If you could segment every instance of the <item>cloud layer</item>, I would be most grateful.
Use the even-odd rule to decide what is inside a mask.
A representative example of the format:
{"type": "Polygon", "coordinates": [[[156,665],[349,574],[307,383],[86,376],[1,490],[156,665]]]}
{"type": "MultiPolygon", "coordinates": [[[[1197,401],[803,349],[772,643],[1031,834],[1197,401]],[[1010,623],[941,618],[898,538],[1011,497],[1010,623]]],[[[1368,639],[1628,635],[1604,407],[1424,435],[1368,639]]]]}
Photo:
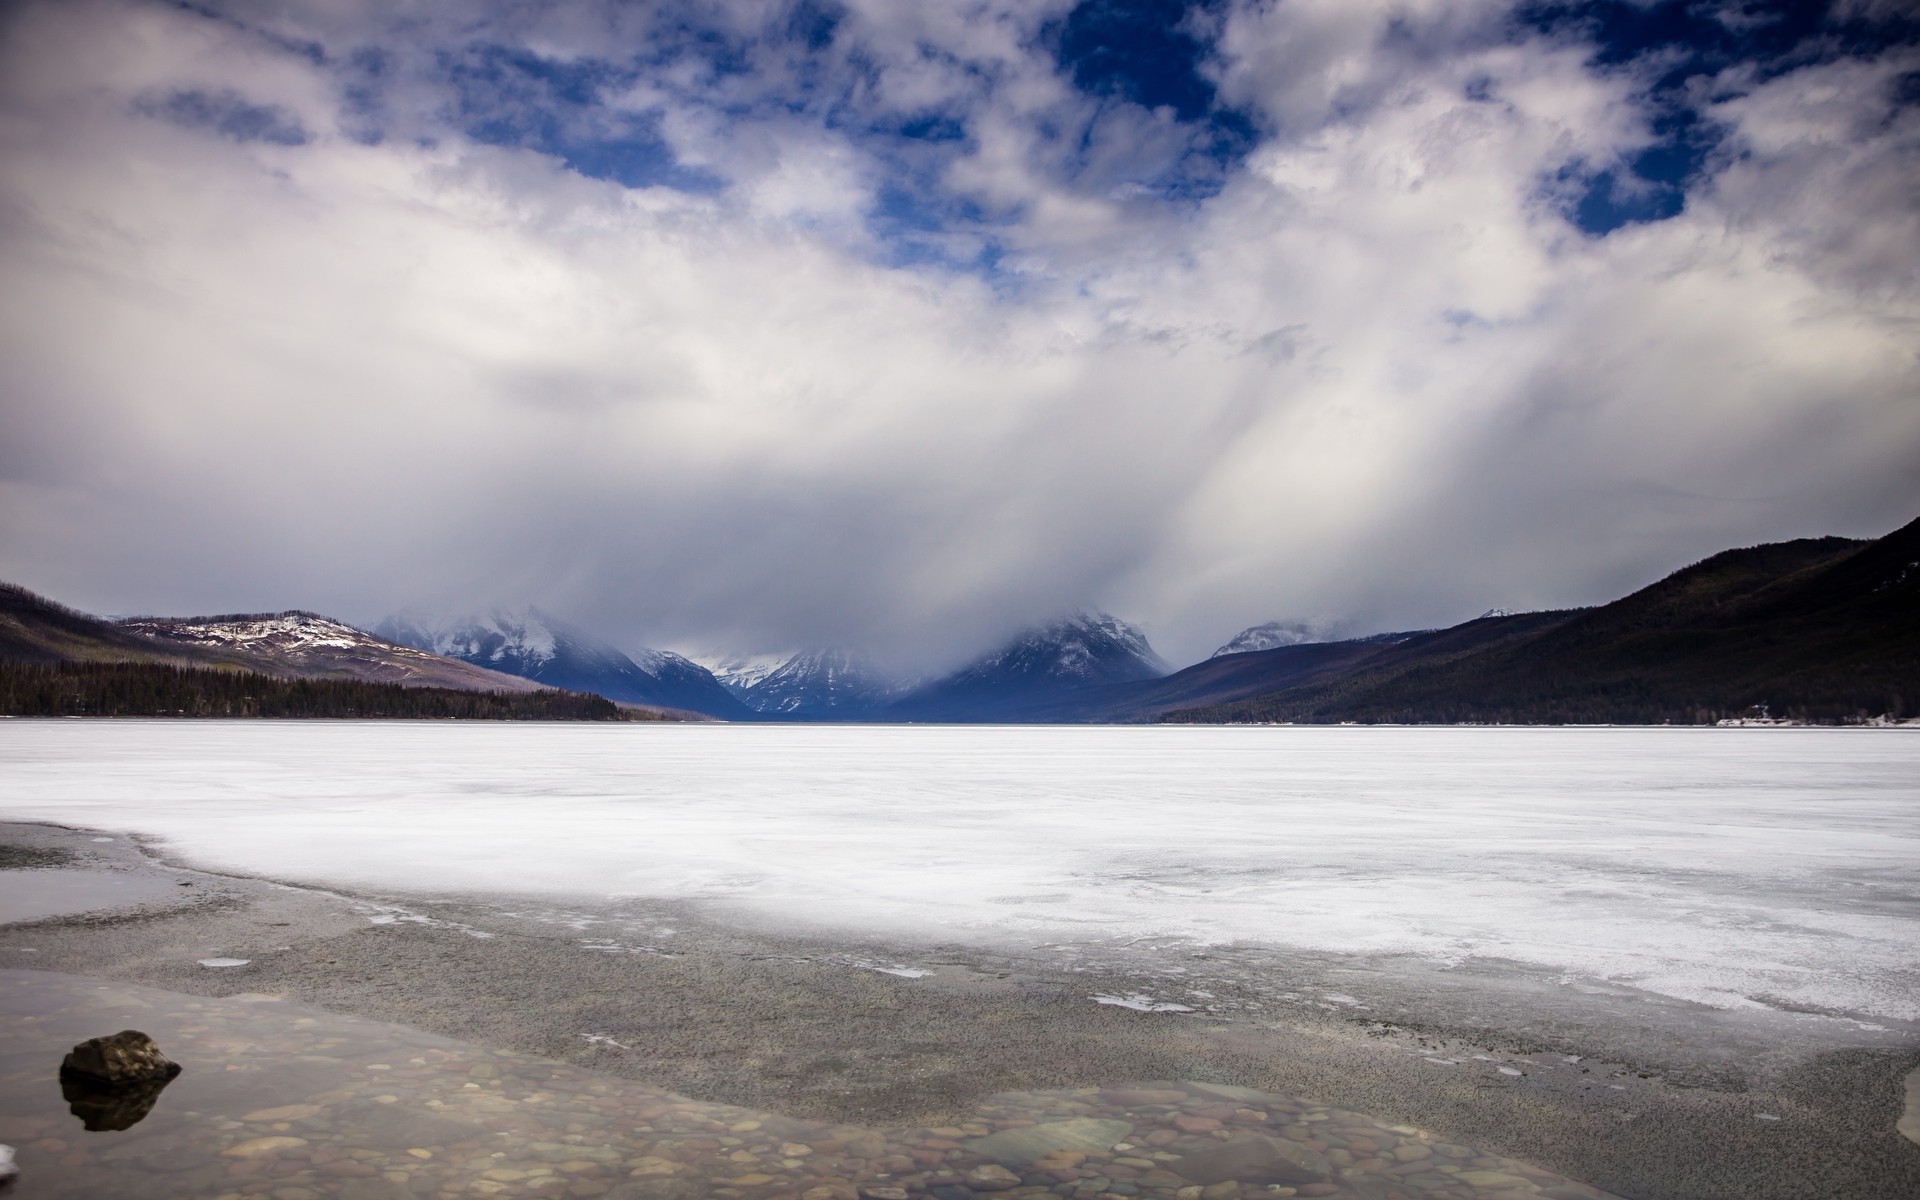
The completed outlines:
{"type": "Polygon", "coordinates": [[[633,644],[770,650],[847,643],[929,667],[1065,608],[1100,604],[1143,622],[1170,659],[1197,659],[1240,627],[1279,616],[1402,628],[1510,609],[1602,601],[1723,546],[1829,531],[1871,536],[1920,513],[1920,50],[1866,7],[1763,46],[1752,32],[1663,43],[1608,31],[1632,6],[1510,9],[1491,3],[991,3],[423,5],[52,0],[8,8],[0,43],[0,575],[103,611],[313,607],[365,622],[398,607],[530,601],[633,644]]]}

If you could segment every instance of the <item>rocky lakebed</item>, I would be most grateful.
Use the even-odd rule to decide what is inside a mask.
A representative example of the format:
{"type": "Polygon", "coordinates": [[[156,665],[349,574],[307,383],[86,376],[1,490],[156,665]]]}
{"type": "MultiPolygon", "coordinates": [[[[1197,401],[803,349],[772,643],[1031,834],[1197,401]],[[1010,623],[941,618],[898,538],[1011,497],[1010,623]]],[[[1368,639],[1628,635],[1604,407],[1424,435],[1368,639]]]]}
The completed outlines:
{"type": "Polygon", "coordinates": [[[636,1200],[960,1200],[975,1196],[1251,1200],[1275,1197],[1365,1197],[1371,1200],[1597,1200],[1606,1193],[1526,1164],[1299,1098],[1226,1085],[1177,1082],[995,1094],[951,1126],[885,1129],[805,1120],[690,1099],[634,1081],[252,994],[212,999],[52,972],[0,971],[6,1021],[0,1037],[0,1138],[18,1147],[22,1176],[12,1190],[17,1197],[217,1197],[221,1200],[397,1200],[486,1196],[636,1200]],[[125,1026],[146,1032],[185,1070],[158,1092],[141,1096],[126,1128],[87,1130],[88,1115],[61,1090],[60,1057],[76,1041],[125,1026]]]}

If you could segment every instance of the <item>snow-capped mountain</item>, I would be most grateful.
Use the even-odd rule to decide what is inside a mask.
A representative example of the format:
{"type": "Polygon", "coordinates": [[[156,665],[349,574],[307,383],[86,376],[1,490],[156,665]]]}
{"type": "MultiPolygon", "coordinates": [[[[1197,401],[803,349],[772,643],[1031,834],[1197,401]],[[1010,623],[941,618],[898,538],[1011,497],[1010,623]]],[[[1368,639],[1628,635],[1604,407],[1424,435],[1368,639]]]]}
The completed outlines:
{"type": "Polygon", "coordinates": [[[887,719],[972,721],[1033,719],[1043,709],[1085,689],[1162,677],[1169,669],[1139,629],[1106,613],[1082,613],[1023,632],[1003,647],[901,698],[884,712],[887,719]]]}
{"type": "Polygon", "coordinates": [[[791,657],[740,693],[745,702],[760,713],[797,718],[852,718],[870,715],[906,690],[911,685],[878,669],[869,660],[854,652],[838,649],[805,652],[791,657]]]}
{"type": "MultiPolygon", "coordinates": [[[[1213,653],[1211,659],[1233,654],[1258,652],[1296,645],[1329,644],[1396,644],[1434,630],[1392,631],[1360,636],[1349,636],[1343,631],[1352,627],[1349,623],[1269,622],[1243,631],[1213,653]]],[[[1514,615],[1497,610],[1485,616],[1514,615]]]]}
{"type": "Polygon", "coordinates": [[[165,646],[190,653],[198,660],[234,665],[280,677],[339,678],[464,689],[521,692],[537,690],[539,685],[514,675],[481,668],[420,648],[377,636],[340,621],[306,611],[293,610],[279,613],[180,618],[135,617],[116,622],[119,628],[165,646]]]}
{"type": "Polygon", "coordinates": [[[1324,642],[1336,640],[1333,626],[1320,623],[1272,621],[1242,631],[1216,650],[1210,657],[1268,650],[1286,646],[1324,642]]]}
{"type": "Polygon", "coordinates": [[[597,693],[613,701],[681,709],[729,718],[751,718],[751,712],[735,698],[705,668],[675,653],[645,649],[631,656],[595,636],[533,608],[499,609],[477,615],[431,618],[415,613],[396,614],[381,622],[375,632],[403,644],[554,687],[597,693]]]}
{"type": "Polygon", "coordinates": [[[764,679],[785,665],[792,656],[784,653],[768,654],[722,654],[693,656],[695,661],[706,667],[729,692],[741,697],[764,679]]]}

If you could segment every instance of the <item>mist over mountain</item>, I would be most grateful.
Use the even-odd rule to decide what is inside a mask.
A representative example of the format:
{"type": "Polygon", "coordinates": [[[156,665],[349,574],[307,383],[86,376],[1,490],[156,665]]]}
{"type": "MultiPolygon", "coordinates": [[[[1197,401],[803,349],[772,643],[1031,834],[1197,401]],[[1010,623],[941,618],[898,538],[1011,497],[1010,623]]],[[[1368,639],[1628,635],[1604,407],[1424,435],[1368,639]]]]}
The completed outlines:
{"type": "Polygon", "coordinates": [[[1337,640],[1337,626],[1330,622],[1291,622],[1271,621],[1245,629],[1214,651],[1210,657],[1267,650],[1284,646],[1337,640]]]}
{"type": "Polygon", "coordinates": [[[743,696],[762,680],[789,662],[794,655],[786,653],[739,654],[722,652],[717,654],[691,655],[694,661],[707,668],[726,689],[737,697],[743,696]]]}
{"type": "Polygon", "coordinates": [[[1140,629],[1108,614],[1083,612],[1024,631],[1006,644],[943,677],[913,690],[883,711],[883,719],[963,721],[1019,720],[1034,710],[1046,708],[1100,687],[1158,678],[1170,670],[1140,629]]]}
{"type": "Polygon", "coordinates": [[[476,614],[438,615],[404,612],[385,618],[375,632],[396,642],[556,688],[595,693],[614,701],[679,709],[730,719],[750,719],[752,712],[722,686],[707,669],[676,653],[646,649],[632,655],[579,628],[530,606],[515,609],[499,608],[476,614]]]}
{"type": "MultiPolygon", "coordinates": [[[[1518,613],[1497,609],[1447,628],[1311,642],[1312,629],[1273,621],[1246,631],[1209,659],[1172,674],[1139,628],[1105,613],[1084,613],[1032,627],[943,677],[912,687],[856,652],[840,650],[723,659],[730,685],[681,655],[648,649],[634,655],[531,607],[449,619],[397,614],[373,633],[306,611],[105,622],[11,585],[0,585],[0,662],[25,671],[20,711],[48,715],[107,711],[243,715],[245,687],[175,676],[184,671],[249,672],[262,678],[521,694],[541,686],[596,694],[617,702],[746,720],[1021,722],[1288,721],[1558,723],[1696,723],[1751,718],[1834,722],[1906,717],[1920,696],[1920,520],[1878,539],[1810,538],[1723,551],[1605,605],[1518,613]],[[130,669],[96,679],[53,675],[95,665],[130,669]]],[[[592,716],[575,702],[548,697],[532,707],[345,691],[325,696],[281,698],[275,711],[308,715],[592,716]]]]}

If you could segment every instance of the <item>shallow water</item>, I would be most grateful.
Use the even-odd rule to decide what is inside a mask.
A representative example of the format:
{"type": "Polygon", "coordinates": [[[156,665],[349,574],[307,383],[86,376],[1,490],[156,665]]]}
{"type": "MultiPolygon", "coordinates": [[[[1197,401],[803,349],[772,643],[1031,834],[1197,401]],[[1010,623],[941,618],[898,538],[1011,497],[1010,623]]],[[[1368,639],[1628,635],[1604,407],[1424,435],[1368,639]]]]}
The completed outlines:
{"type": "Polygon", "coordinates": [[[1602,1200],[1604,1193],[1520,1163],[1294,1097],[1194,1082],[996,1095],[946,1127],[878,1130],[808,1121],[686,1099],[639,1083],[259,996],[211,999],[54,973],[0,970],[0,1139],[19,1147],[23,1174],[13,1197],[225,1197],[229,1200],[382,1200],[467,1196],[608,1197],[612,1200],[847,1200],[909,1195],[961,1200],[970,1195],[1119,1197],[1230,1200],[1294,1196],[1370,1197],[1374,1200],[1602,1200]],[[124,1028],[140,1028],[185,1068],[138,1123],[120,1132],[88,1132],[68,1107],[55,1074],[63,1053],[77,1041],[124,1028]]]}
{"type": "Polygon", "coordinates": [[[28,871],[0,871],[0,924],[31,921],[176,899],[176,885],[171,881],[117,871],[88,869],[44,869],[28,871]]]}
{"type": "Polygon", "coordinates": [[[1546,978],[1595,979],[1722,1007],[1769,1007],[1920,1019],[1920,733],[1905,730],[1759,729],[565,726],[431,723],[0,721],[0,816],[148,833],[194,865],[387,892],[690,899],[710,915],[890,936],[1028,947],[1045,941],[1252,945],[1530,964],[1546,978]]]}

